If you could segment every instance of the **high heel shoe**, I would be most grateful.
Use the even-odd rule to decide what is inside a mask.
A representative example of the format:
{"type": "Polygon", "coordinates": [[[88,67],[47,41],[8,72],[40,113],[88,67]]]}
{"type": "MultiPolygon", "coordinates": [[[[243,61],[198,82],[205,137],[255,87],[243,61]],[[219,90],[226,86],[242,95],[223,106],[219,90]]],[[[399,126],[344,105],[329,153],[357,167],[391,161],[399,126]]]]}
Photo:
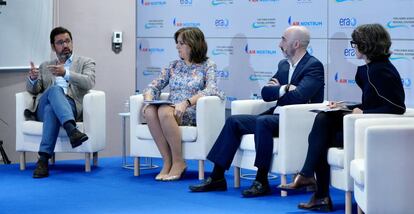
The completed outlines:
{"type": "Polygon", "coordinates": [[[158,174],[157,176],[156,174],[155,180],[157,181],[161,181],[169,175],[167,174],[158,174]]]}
{"type": "Polygon", "coordinates": [[[163,178],[162,181],[173,181],[180,180],[184,175],[187,169],[187,167],[185,167],[182,172],[178,175],[174,175],[168,176],[163,178]]]}

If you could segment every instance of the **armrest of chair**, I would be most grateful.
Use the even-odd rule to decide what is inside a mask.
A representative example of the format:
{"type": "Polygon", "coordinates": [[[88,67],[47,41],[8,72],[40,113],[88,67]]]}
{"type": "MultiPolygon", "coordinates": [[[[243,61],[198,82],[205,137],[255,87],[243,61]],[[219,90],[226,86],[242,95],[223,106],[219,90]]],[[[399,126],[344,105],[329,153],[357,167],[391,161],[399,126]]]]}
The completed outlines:
{"type": "Polygon", "coordinates": [[[414,161],[414,157],[412,153],[414,150],[414,145],[412,139],[414,139],[414,123],[413,119],[401,118],[392,118],[393,122],[400,120],[403,124],[389,124],[377,126],[370,126],[366,131],[366,148],[364,152],[365,160],[365,181],[367,193],[369,192],[374,194],[384,194],[388,195],[397,201],[397,205],[400,201],[407,201],[408,198],[412,197],[413,186],[406,184],[414,179],[414,174],[408,164],[412,163],[414,161]],[[385,187],[384,184],[391,184],[391,187],[385,187]],[[409,119],[412,123],[406,123],[409,119]]]}
{"type": "Polygon", "coordinates": [[[17,93],[16,94],[16,125],[18,121],[25,121],[24,112],[24,110],[30,108],[33,103],[33,98],[32,100],[33,95],[25,91],[17,93]]]}
{"type": "Polygon", "coordinates": [[[350,163],[354,158],[354,151],[355,151],[354,147],[356,140],[355,131],[356,133],[355,125],[356,121],[360,119],[366,119],[373,118],[377,119],[382,118],[401,117],[403,115],[387,114],[349,114],[345,116],[344,115],[343,125],[344,133],[343,131],[344,140],[343,144],[344,143],[343,147],[344,151],[344,168],[349,171],[350,163]]]}
{"type": "Polygon", "coordinates": [[[90,137],[90,140],[94,140],[96,142],[91,142],[91,144],[96,145],[100,145],[102,149],[106,143],[106,97],[105,92],[96,90],[91,90],[83,97],[83,118],[84,130],[86,134],[90,137]]]}
{"type": "Polygon", "coordinates": [[[326,107],[326,103],[317,103],[315,104],[299,104],[282,106],[280,109],[279,120],[279,132],[278,157],[283,162],[279,165],[287,168],[281,168],[282,173],[290,174],[295,172],[286,171],[289,169],[296,168],[296,169],[301,168],[306,157],[307,150],[308,146],[308,136],[312,127],[316,113],[309,111],[315,109],[326,107]],[[293,161],[291,160],[303,160],[301,161],[293,161]]]}
{"type": "Polygon", "coordinates": [[[233,115],[246,114],[256,115],[261,113],[276,105],[277,101],[271,102],[266,102],[262,100],[236,100],[231,102],[231,114],[233,115]]]}
{"type": "MultiPolygon", "coordinates": [[[[355,159],[364,158],[366,151],[365,152],[366,147],[365,143],[368,139],[368,136],[367,131],[369,127],[377,126],[381,126],[385,125],[389,126],[408,125],[413,125],[414,123],[414,118],[412,117],[396,117],[390,118],[392,117],[388,118],[370,118],[360,119],[355,122],[355,138],[354,157],[355,159]]],[[[402,136],[395,138],[394,141],[398,141],[402,136]]]]}
{"type": "Polygon", "coordinates": [[[225,101],[216,96],[205,96],[198,99],[196,107],[197,134],[197,142],[201,142],[201,145],[205,145],[206,153],[210,150],[218,136],[221,130],[224,125],[225,119],[225,101]]]}

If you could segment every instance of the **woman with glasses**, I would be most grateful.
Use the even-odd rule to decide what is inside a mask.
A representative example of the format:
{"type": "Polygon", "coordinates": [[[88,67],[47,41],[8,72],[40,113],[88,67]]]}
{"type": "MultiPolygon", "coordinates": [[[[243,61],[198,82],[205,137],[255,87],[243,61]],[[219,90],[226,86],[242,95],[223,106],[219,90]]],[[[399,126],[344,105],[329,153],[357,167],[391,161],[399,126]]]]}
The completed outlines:
{"type": "MultiPolygon", "coordinates": [[[[321,112],[317,114],[311,131],[308,140],[309,145],[306,159],[303,167],[301,171],[294,179],[292,183],[279,186],[284,190],[294,190],[307,188],[316,186],[316,191],[312,196],[308,203],[299,203],[298,208],[307,210],[332,211],[333,207],[329,193],[330,171],[329,165],[327,161],[327,152],[330,147],[343,147],[343,141],[342,135],[343,131],[343,116],[348,113],[357,114],[382,113],[402,114],[406,111],[404,102],[405,96],[404,91],[399,73],[389,60],[390,52],[391,40],[389,35],[385,28],[378,24],[366,24],[358,27],[353,31],[351,45],[356,51],[357,58],[364,60],[366,64],[358,67],[355,78],[357,85],[362,89],[362,103],[357,105],[345,106],[349,111],[341,111],[321,112]]],[[[334,109],[340,106],[339,102],[330,102],[329,107],[334,109]]]]}
{"type": "Polygon", "coordinates": [[[143,114],[147,121],[150,132],[161,154],[163,161],[163,167],[161,171],[155,178],[156,180],[171,181],[180,179],[187,167],[182,155],[181,134],[179,127],[181,125],[187,126],[196,124],[196,108],[197,100],[203,96],[218,96],[224,100],[224,93],[217,88],[216,75],[216,64],[207,58],[207,45],[204,35],[200,29],[191,27],[179,29],[175,34],[174,37],[180,60],[172,61],[167,68],[162,70],[160,76],[149,84],[143,93],[145,101],[158,100],[162,89],[169,85],[169,95],[168,99],[172,104],[155,105],[151,104],[147,104],[143,108],[143,114]]]}

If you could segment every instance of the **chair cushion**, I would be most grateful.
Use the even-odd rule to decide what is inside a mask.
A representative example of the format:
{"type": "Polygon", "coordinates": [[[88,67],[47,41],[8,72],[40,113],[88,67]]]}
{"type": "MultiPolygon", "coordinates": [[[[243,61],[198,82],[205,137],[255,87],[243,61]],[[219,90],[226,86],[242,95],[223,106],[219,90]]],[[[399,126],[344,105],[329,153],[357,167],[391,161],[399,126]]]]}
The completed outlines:
{"type": "MultiPolygon", "coordinates": [[[[180,128],[182,135],[182,141],[189,142],[195,142],[197,139],[197,130],[195,126],[180,126],[180,128]]],[[[153,139],[148,127],[146,124],[138,124],[136,127],[137,132],[137,136],[139,139],[146,140],[151,140],[153,139]]]]}
{"type": "Polygon", "coordinates": [[[351,160],[350,173],[351,177],[353,177],[354,181],[358,184],[362,186],[364,186],[364,180],[365,170],[364,163],[364,159],[356,159],[352,161],[351,160]]]}
{"type": "MultiPolygon", "coordinates": [[[[42,122],[34,121],[24,121],[22,125],[22,130],[23,134],[40,136],[42,135],[43,125],[43,123],[42,122]]],[[[61,137],[67,137],[67,134],[65,130],[61,126],[58,136],[61,137]]],[[[83,132],[84,130],[83,123],[81,122],[77,122],[77,126],[79,130],[83,132]]]]}
{"type": "MultiPolygon", "coordinates": [[[[239,149],[246,150],[255,151],[254,134],[247,134],[242,136],[242,140],[239,149]]],[[[274,140],[273,150],[273,154],[277,153],[279,138],[273,138],[274,140]]]]}
{"type": "Polygon", "coordinates": [[[344,150],[341,148],[330,148],[328,151],[328,162],[330,166],[338,167],[340,168],[344,168],[344,150]]]}

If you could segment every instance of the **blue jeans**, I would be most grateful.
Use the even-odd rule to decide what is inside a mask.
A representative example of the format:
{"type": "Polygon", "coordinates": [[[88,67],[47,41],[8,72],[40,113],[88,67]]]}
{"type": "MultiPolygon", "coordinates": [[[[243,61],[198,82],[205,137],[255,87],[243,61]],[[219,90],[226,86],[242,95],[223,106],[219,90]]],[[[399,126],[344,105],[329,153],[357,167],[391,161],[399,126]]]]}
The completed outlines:
{"type": "Polygon", "coordinates": [[[65,95],[63,89],[58,86],[51,86],[45,91],[39,101],[37,108],[36,113],[38,120],[43,122],[43,129],[42,138],[39,150],[41,152],[49,154],[50,156],[53,155],[60,127],[66,122],[72,120],[74,121],[76,116],[76,107],[75,103],[73,99],[65,95]]]}

